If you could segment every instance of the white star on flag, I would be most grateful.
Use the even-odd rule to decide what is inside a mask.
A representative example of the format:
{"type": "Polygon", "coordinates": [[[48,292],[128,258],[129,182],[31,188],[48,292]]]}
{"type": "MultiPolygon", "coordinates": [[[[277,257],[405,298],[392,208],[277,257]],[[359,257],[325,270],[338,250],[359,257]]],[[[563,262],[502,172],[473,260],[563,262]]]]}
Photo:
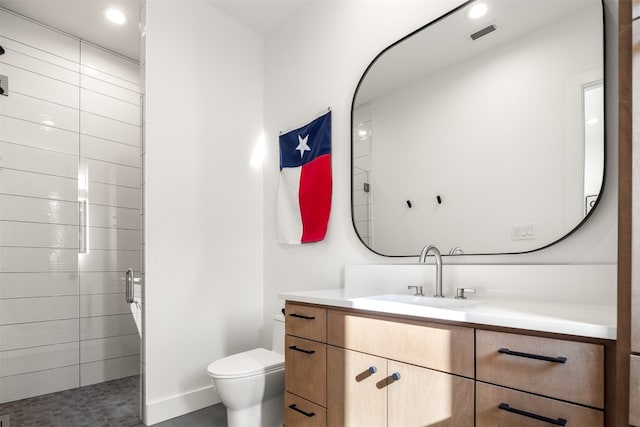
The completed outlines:
{"type": "Polygon", "coordinates": [[[302,159],[303,156],[305,151],[311,151],[311,150],[308,144],[308,139],[309,135],[308,135],[303,138],[299,135],[298,134],[299,145],[294,149],[300,151],[300,155],[302,159]]]}

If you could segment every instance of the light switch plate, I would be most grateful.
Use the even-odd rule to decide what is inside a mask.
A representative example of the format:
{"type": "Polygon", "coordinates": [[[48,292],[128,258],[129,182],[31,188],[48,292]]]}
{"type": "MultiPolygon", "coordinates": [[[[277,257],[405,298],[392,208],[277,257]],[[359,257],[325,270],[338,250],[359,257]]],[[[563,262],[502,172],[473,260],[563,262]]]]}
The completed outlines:
{"type": "Polygon", "coordinates": [[[525,225],[516,225],[512,227],[512,240],[532,240],[536,239],[536,224],[527,224],[525,225]]]}

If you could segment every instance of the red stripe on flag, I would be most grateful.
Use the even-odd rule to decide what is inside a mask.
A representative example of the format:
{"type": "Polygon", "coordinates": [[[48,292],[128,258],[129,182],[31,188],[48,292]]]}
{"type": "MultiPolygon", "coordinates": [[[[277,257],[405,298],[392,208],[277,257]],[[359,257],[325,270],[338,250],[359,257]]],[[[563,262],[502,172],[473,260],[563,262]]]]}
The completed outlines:
{"type": "Polygon", "coordinates": [[[303,243],[314,242],[323,240],[326,234],[331,204],[332,183],[331,174],[331,158],[330,154],[325,154],[302,166],[300,178],[299,196],[299,200],[303,231],[301,241],[303,243]]]}

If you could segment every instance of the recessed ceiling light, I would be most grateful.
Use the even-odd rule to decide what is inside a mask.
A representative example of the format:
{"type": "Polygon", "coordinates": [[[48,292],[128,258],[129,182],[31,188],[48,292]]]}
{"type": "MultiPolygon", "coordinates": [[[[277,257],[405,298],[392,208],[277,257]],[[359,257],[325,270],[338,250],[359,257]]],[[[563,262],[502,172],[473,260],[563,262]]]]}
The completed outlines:
{"type": "Polygon", "coordinates": [[[104,13],[105,17],[111,22],[118,25],[123,25],[127,23],[128,19],[126,15],[118,9],[112,8],[105,8],[104,13]]]}
{"type": "Polygon", "coordinates": [[[468,9],[467,14],[466,14],[469,19],[474,19],[472,20],[478,19],[485,15],[487,13],[488,9],[487,5],[484,3],[476,3],[468,9]]]}

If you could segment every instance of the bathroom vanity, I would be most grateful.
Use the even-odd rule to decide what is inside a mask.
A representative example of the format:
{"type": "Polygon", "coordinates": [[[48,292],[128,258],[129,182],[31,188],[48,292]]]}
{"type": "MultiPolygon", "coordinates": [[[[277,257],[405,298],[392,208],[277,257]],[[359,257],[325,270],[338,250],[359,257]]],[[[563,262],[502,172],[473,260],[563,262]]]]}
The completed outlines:
{"type": "MultiPolygon", "coordinates": [[[[376,305],[376,309],[367,308],[363,298],[350,299],[314,297],[307,293],[281,295],[286,299],[286,371],[285,426],[457,426],[538,426],[542,422],[552,425],[605,426],[607,411],[607,367],[611,365],[614,343],[604,331],[599,337],[547,332],[445,319],[452,313],[466,312],[464,308],[450,307],[428,311],[432,317],[399,314],[393,303],[376,305]]],[[[576,321],[566,316],[556,322],[566,321],[568,327],[576,327],[576,321]]]]}

